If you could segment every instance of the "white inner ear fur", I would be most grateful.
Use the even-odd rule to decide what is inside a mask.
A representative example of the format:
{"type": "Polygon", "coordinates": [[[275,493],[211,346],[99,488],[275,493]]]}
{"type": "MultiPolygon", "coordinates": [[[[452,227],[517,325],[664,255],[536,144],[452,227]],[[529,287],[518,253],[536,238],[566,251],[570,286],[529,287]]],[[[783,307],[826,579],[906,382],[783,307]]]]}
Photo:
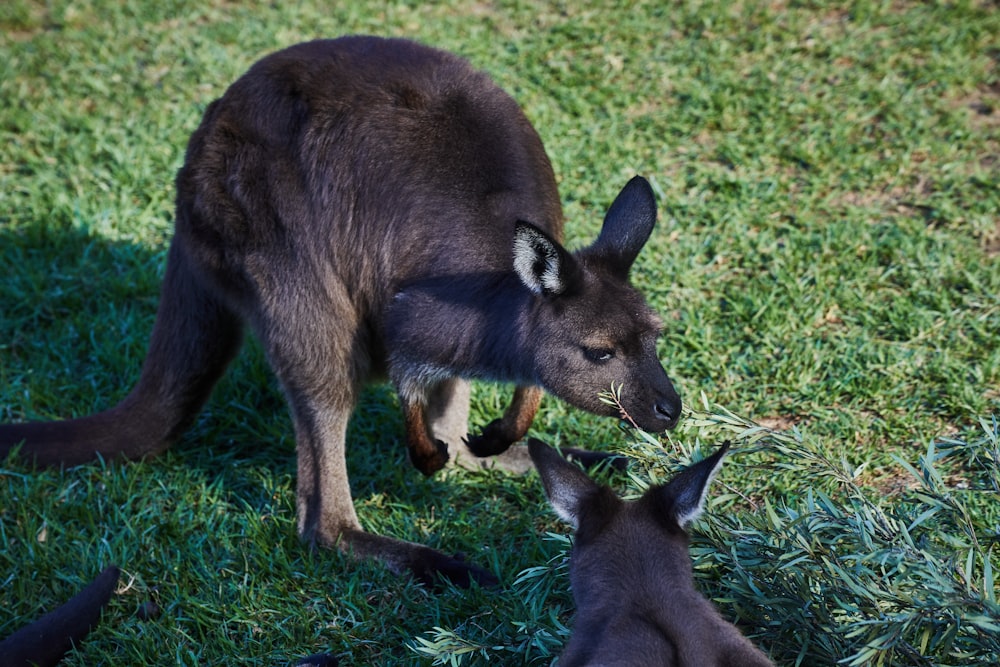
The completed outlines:
{"type": "Polygon", "coordinates": [[[572,526],[574,530],[579,527],[578,510],[580,500],[579,495],[572,488],[565,486],[556,486],[550,490],[549,497],[549,501],[551,506],[559,518],[572,526]]]}
{"type": "Polygon", "coordinates": [[[557,293],[561,291],[562,287],[559,274],[560,268],[559,256],[557,250],[542,237],[529,230],[524,229],[515,235],[513,246],[514,262],[514,268],[523,283],[535,293],[540,294],[544,292],[557,293]],[[536,267],[539,262],[543,264],[541,272],[536,274],[536,267]]]}
{"type": "Polygon", "coordinates": [[[681,528],[685,528],[702,514],[707,496],[708,489],[720,468],[724,457],[722,457],[710,472],[705,482],[700,489],[700,494],[697,503],[685,512],[677,512],[676,519],[681,528]]]}

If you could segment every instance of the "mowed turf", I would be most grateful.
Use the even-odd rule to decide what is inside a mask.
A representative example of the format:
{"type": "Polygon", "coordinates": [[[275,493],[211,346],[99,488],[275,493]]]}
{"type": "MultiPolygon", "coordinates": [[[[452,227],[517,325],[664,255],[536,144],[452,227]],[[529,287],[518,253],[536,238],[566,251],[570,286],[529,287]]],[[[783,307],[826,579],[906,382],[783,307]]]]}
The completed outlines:
{"type": "MultiPolygon", "coordinates": [[[[729,617],[759,639],[779,664],[826,665],[852,654],[860,664],[990,664],[989,623],[998,623],[993,568],[999,567],[995,413],[1000,413],[1000,85],[997,72],[1000,14],[991,3],[855,2],[414,3],[14,2],[0,5],[0,421],[49,419],[87,414],[114,404],[137,378],[155,312],[172,222],[173,178],[204,107],[263,54],[305,39],[362,33],[409,37],[465,55],[517,98],[543,138],[560,182],[571,248],[590,242],[616,192],[635,173],[651,179],[660,201],[659,224],[632,275],[666,323],[660,356],[693,412],[658,452],[614,424],[547,398],[531,434],[556,444],[632,451],[641,461],[630,476],[607,476],[616,488],[629,493],[727,436],[738,442],[711,491],[718,499],[694,531],[699,580],[729,617]],[[842,631],[871,597],[889,610],[877,578],[834,557],[892,541],[867,503],[907,513],[903,528],[928,529],[915,543],[945,590],[961,613],[976,659],[948,654],[946,631],[917,629],[898,653],[872,651],[842,631]],[[831,602],[830,613],[788,611],[808,599],[831,602]],[[832,531],[789,515],[815,517],[822,508],[832,531]],[[943,508],[917,522],[938,498],[943,508]]],[[[455,472],[424,480],[407,462],[398,406],[389,386],[371,388],[350,427],[348,457],[353,492],[364,527],[465,555],[502,578],[500,590],[431,592],[372,564],[302,547],[294,532],[294,439],[283,399],[256,343],[250,340],[192,430],[166,455],[152,461],[37,472],[11,461],[0,467],[0,637],[69,597],[109,562],[123,567],[123,580],[99,627],[66,665],[207,664],[283,665],[315,651],[333,651],[345,665],[426,665],[435,661],[515,665],[551,662],[572,622],[572,605],[561,561],[567,531],[546,506],[537,476],[455,472]],[[162,610],[154,620],[140,620],[135,610],[150,600],[162,610]]],[[[510,389],[482,384],[475,387],[472,424],[481,427],[502,410],[510,389]]],[[[893,609],[926,609],[927,620],[949,616],[929,590],[898,585],[893,609]]],[[[888,612],[872,619],[872,643],[894,625],[888,612]]],[[[889,582],[907,562],[879,566],[889,582]]]]}

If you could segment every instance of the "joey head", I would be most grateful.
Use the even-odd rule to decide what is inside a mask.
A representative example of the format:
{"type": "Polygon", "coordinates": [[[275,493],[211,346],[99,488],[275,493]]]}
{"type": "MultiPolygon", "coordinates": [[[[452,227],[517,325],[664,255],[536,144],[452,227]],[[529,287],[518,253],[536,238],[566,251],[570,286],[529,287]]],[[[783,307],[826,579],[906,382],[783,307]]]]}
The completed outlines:
{"type": "Polygon", "coordinates": [[[773,667],[769,659],[719,614],[712,604],[695,589],[685,527],[701,514],[708,485],[720,466],[729,444],[725,444],[712,455],[684,470],[665,485],[652,487],[637,501],[624,502],[610,488],[596,484],[580,469],[539,440],[531,439],[528,446],[551,504],[558,515],[576,529],[570,560],[570,581],[577,608],[572,635],[559,660],[559,667],[773,667]]]}

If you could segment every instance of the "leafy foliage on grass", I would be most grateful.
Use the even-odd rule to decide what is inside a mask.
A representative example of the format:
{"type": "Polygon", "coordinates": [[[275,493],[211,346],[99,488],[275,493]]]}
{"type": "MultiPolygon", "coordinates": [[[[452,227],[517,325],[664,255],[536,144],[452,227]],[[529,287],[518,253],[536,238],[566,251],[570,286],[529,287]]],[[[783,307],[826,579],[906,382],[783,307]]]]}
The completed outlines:
{"type": "MultiPolygon", "coordinates": [[[[682,463],[698,455],[701,440],[727,438],[737,444],[727,468],[749,459],[757,476],[789,471],[818,483],[799,498],[751,498],[726,483],[710,502],[711,509],[697,524],[691,550],[699,584],[727,616],[742,626],[783,665],[985,665],[1000,662],[1000,609],[994,572],[1000,567],[1000,525],[982,515],[978,494],[998,494],[1000,423],[983,419],[980,434],[930,443],[916,466],[900,459],[901,466],[912,476],[912,486],[904,496],[887,500],[856,484],[860,470],[826,456],[802,433],[771,430],[724,410],[689,413],[683,438],[674,439],[669,449],[648,434],[622,449],[633,461],[628,488],[636,496],[650,485],[665,482],[682,463]],[[958,462],[971,481],[961,489],[946,483],[944,471],[958,462]],[[829,481],[831,492],[820,490],[829,481]]],[[[504,622],[482,639],[472,640],[453,630],[437,627],[415,640],[413,651],[434,658],[433,664],[457,665],[474,656],[489,658],[504,650],[543,656],[556,652],[570,632],[558,618],[544,616],[545,601],[567,583],[565,568],[570,543],[562,537],[564,552],[548,564],[523,570],[515,585],[535,617],[504,622]]]]}
{"type": "Polygon", "coordinates": [[[805,479],[830,478],[837,488],[831,493],[809,488],[800,499],[763,498],[751,512],[715,511],[702,529],[705,540],[693,552],[712,579],[712,597],[729,606],[738,617],[766,631],[771,651],[797,660],[793,664],[934,665],[993,664],[1000,660],[1000,611],[993,572],[1000,562],[994,547],[1000,533],[976,508],[982,494],[997,494],[997,488],[974,482],[972,488],[957,489],[945,482],[944,471],[966,454],[982,465],[966,470],[976,478],[997,476],[997,459],[978,456],[980,451],[995,451],[1000,433],[996,421],[983,421],[983,432],[968,439],[951,439],[943,451],[933,439],[915,466],[900,458],[900,465],[912,475],[907,493],[889,500],[857,485],[858,470],[829,458],[802,436],[764,429],[725,412],[702,420],[736,431],[734,439],[768,454],[763,470],[790,470],[805,479]]]}
{"type": "MultiPolygon", "coordinates": [[[[978,418],[1000,413],[1000,195],[996,175],[1000,145],[996,38],[1000,16],[987,2],[598,2],[290,3],[192,1],[13,0],[0,8],[0,420],[72,417],[110,406],[136,379],[152,323],[172,218],[173,176],[205,106],[262,54],[300,40],[359,32],[406,36],[464,54],[516,96],[540,131],[559,177],[571,247],[588,241],[617,190],[636,172],[648,176],[660,197],[660,222],[632,277],[667,322],[660,355],[688,403],[701,391],[715,404],[768,426],[756,452],[734,456],[719,479],[730,490],[698,526],[698,573],[706,590],[767,638],[776,630],[755,605],[770,585],[790,630],[803,631],[804,593],[778,587],[822,582],[858,609],[827,618],[830,634],[777,635],[774,655],[812,665],[853,655],[895,627],[897,656],[924,645],[947,665],[949,651],[968,650],[978,631],[969,619],[949,636],[949,620],[975,611],[964,604],[904,627],[910,612],[933,598],[908,592],[918,579],[987,604],[986,571],[1000,518],[995,492],[996,452],[978,418]],[[871,547],[929,553],[942,566],[933,579],[928,561],[829,560],[854,577],[883,567],[914,604],[893,603],[882,617],[820,561],[786,559],[775,583],[744,567],[758,549],[803,549],[844,532],[839,558],[857,553],[863,498],[879,500],[870,518],[889,517],[911,535],[914,551],[896,526],[871,547]],[[948,495],[968,510],[980,551],[957,518],[948,495]],[[926,489],[920,456],[942,476],[926,489]],[[801,449],[832,463],[829,467],[793,455],[801,449]],[[740,530],[759,532],[759,543],[739,541],[740,530]]],[[[543,663],[557,653],[573,608],[558,568],[565,541],[538,536],[565,533],[546,507],[537,479],[460,472],[425,481],[411,470],[401,447],[399,407],[384,386],[370,390],[350,427],[349,469],[361,520],[370,529],[468,554],[510,583],[498,591],[430,593],[375,566],[303,549],[295,537],[293,444],[288,416],[260,350],[251,342],[220,386],[203,416],[171,453],[152,462],[37,472],[9,464],[0,469],[0,635],[65,599],[106,562],[121,563],[127,576],[103,623],[67,664],[283,664],[298,656],[329,649],[351,664],[427,664],[431,659],[408,648],[435,626],[490,654],[494,664],[543,663]],[[150,598],[163,610],[156,621],[140,621],[133,612],[150,598]]],[[[601,448],[622,439],[614,424],[547,400],[531,434],[556,443],[601,448]]],[[[472,423],[480,427],[497,414],[510,392],[481,384],[475,388],[472,423]]],[[[681,453],[717,435],[704,424],[673,438],[681,453]]],[[[869,576],[864,589],[881,600],[885,584],[869,576]]]]}

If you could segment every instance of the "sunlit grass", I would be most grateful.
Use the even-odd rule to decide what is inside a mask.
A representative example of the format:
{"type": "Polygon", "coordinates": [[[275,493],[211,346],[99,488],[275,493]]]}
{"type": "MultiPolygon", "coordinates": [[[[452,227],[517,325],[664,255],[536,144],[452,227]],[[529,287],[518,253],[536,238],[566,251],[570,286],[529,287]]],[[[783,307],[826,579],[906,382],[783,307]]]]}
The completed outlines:
{"type": "MultiPolygon", "coordinates": [[[[1000,411],[1000,193],[996,176],[1000,137],[996,65],[1000,15],[984,3],[587,3],[404,3],[18,2],[0,10],[0,420],[42,419],[86,414],[115,403],[136,379],[155,311],[172,220],[173,177],[204,107],[261,55],[296,41],[359,32],[409,36],[465,55],[515,95],[539,130],[555,166],[568,217],[567,243],[587,244],[618,189],[636,172],[651,179],[660,201],[660,223],[634,270],[634,279],[667,322],[660,355],[690,406],[707,401],[780,430],[796,427],[826,457],[863,471],[857,481],[865,492],[903,501],[909,483],[900,459],[915,465],[933,439],[952,436],[975,441],[980,419],[1000,411]]],[[[280,664],[321,649],[340,654],[347,665],[429,663],[406,646],[436,626],[505,650],[491,652],[491,665],[546,661],[571,607],[564,579],[551,579],[542,594],[511,586],[521,571],[559,556],[563,543],[542,539],[546,530],[564,532],[545,505],[537,479],[462,473],[426,480],[409,467],[401,440],[401,419],[391,391],[379,386],[368,394],[350,430],[349,467],[359,514],[368,528],[467,555],[494,570],[505,584],[499,591],[426,591],[379,568],[300,546],[294,527],[294,444],[282,398],[258,348],[251,343],[220,385],[206,412],[172,453],[151,462],[36,473],[15,465],[0,470],[0,636],[66,598],[109,561],[123,566],[123,584],[99,628],[67,664],[280,664]],[[134,609],[151,598],[164,610],[156,621],[138,621],[134,609]]],[[[817,485],[775,450],[758,452],[759,465],[726,465],[722,482],[752,498],[798,506],[817,485]]],[[[606,449],[627,443],[615,425],[547,399],[532,434],[552,442],[606,449]]],[[[478,385],[472,406],[475,426],[495,417],[509,393],[478,385]]],[[[996,532],[996,498],[983,493],[974,502],[982,530],[996,532]]],[[[797,655],[777,641],[775,658],[788,665],[797,655]]],[[[967,476],[957,466],[943,482],[959,486],[967,476]]],[[[699,435],[687,430],[676,435],[689,447],[699,435]]],[[[801,664],[829,664],[819,651],[801,664]]]]}

